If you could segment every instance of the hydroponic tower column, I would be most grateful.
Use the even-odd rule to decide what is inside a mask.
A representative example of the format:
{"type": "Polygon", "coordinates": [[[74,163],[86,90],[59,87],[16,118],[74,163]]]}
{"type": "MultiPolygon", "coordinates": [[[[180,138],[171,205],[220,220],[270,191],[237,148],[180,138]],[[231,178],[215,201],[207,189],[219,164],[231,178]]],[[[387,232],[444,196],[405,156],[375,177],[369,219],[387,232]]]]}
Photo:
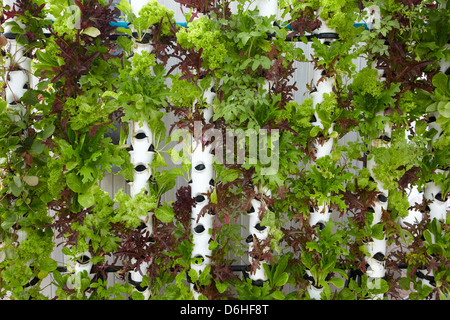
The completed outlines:
{"type": "MultiPolygon", "coordinates": [[[[262,213],[267,211],[267,206],[263,200],[264,195],[269,196],[271,195],[270,191],[264,186],[255,187],[254,189],[260,196],[251,200],[251,209],[247,212],[249,217],[249,231],[250,235],[246,238],[249,245],[249,251],[252,252],[255,244],[255,240],[260,242],[265,240],[268,236],[269,232],[269,227],[263,226],[261,225],[262,213]]],[[[259,10],[259,15],[264,17],[277,16],[278,10],[278,0],[257,0],[251,4],[259,10]]],[[[254,285],[262,286],[264,281],[267,281],[267,276],[262,265],[266,261],[259,261],[258,266],[249,269],[248,275],[254,285]]],[[[272,90],[272,82],[265,80],[264,84],[267,94],[272,90]]],[[[248,259],[251,267],[255,259],[250,254],[248,259]]],[[[266,248],[265,250],[270,250],[270,248],[266,248]]]]}
{"type": "MultiPolygon", "coordinates": [[[[130,161],[133,165],[133,181],[129,183],[130,187],[130,196],[134,197],[138,194],[144,191],[149,191],[149,181],[152,175],[152,171],[149,164],[152,162],[154,153],[153,136],[151,129],[146,121],[139,122],[131,121],[129,125],[129,146],[130,161]]],[[[129,282],[148,299],[151,293],[148,287],[141,287],[143,277],[146,273],[150,261],[140,263],[138,270],[130,271],[128,277],[129,282]]],[[[149,212],[147,215],[140,217],[143,228],[142,232],[148,232],[149,236],[153,235],[152,213],[149,212]]],[[[147,0],[131,0],[130,3],[133,13],[137,16],[142,7],[149,1],[147,0]]],[[[152,47],[150,43],[135,43],[133,50],[135,54],[144,51],[151,51],[152,47]]],[[[133,25],[131,30],[135,31],[133,25]]],[[[132,263],[137,262],[132,259],[132,263]]]]}
{"type": "MultiPolygon", "coordinates": [[[[212,192],[214,185],[213,156],[211,152],[212,146],[211,144],[206,145],[206,136],[203,132],[203,126],[201,121],[196,121],[194,125],[194,135],[192,138],[192,168],[191,170],[192,180],[190,184],[192,197],[195,198],[196,203],[191,212],[191,229],[193,236],[193,249],[191,255],[192,259],[191,268],[199,274],[211,263],[211,256],[212,252],[209,248],[209,243],[211,238],[210,233],[213,223],[213,215],[209,212],[202,212],[203,208],[210,202],[206,194],[212,192]]],[[[210,87],[205,91],[204,98],[208,107],[202,110],[203,118],[206,123],[210,123],[213,115],[213,109],[211,104],[215,96],[215,94],[210,87]]],[[[199,294],[194,283],[191,283],[191,289],[196,300],[199,294]]]]}

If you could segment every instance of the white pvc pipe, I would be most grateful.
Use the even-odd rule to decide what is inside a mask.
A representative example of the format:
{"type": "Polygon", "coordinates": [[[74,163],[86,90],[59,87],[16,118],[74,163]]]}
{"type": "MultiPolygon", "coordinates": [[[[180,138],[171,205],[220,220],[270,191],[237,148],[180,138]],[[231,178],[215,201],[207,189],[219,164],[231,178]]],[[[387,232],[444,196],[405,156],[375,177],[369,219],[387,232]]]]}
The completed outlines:
{"type": "MultiPolygon", "coordinates": [[[[19,115],[15,116],[15,121],[21,120],[21,116],[25,116],[26,109],[22,104],[18,102],[29,88],[30,63],[31,59],[25,56],[27,48],[17,43],[17,41],[13,39],[8,39],[8,43],[1,49],[11,54],[10,58],[7,54],[4,58],[5,63],[3,67],[5,71],[5,79],[6,83],[5,94],[5,99],[8,105],[8,109],[19,111],[19,115]]],[[[19,247],[23,241],[27,240],[28,236],[26,231],[21,229],[15,230],[14,228],[10,228],[9,232],[17,234],[17,241],[19,247]]],[[[10,6],[9,10],[14,10],[13,6],[16,1],[14,0],[3,0],[3,10],[7,5],[10,6]]],[[[9,259],[13,259],[7,254],[9,253],[1,251],[0,256],[0,261],[8,256],[9,259]]],[[[11,32],[11,27],[3,24],[4,32],[6,33],[11,32]]],[[[24,28],[25,26],[16,18],[11,19],[16,21],[20,27],[24,28]]],[[[31,260],[26,263],[30,264],[34,261],[31,260]]],[[[32,285],[31,278],[28,284],[32,285]]]]}
{"type": "MultiPolygon", "coordinates": [[[[307,289],[310,298],[316,300],[321,300],[321,293],[323,292],[323,288],[319,287],[321,288],[315,287],[316,286],[310,284],[307,289]]],[[[311,274],[308,269],[306,272],[311,276],[311,274]]]]}
{"type": "MultiPolygon", "coordinates": [[[[209,248],[209,242],[211,238],[210,233],[213,223],[213,216],[208,212],[201,214],[202,210],[209,202],[208,198],[206,194],[212,192],[213,188],[214,175],[213,164],[213,154],[211,153],[212,145],[205,145],[207,137],[203,135],[202,124],[200,121],[195,121],[194,134],[192,138],[192,166],[191,173],[192,177],[191,188],[191,195],[196,199],[196,203],[191,212],[191,229],[193,236],[193,247],[191,255],[194,260],[191,264],[191,268],[199,274],[211,263],[211,258],[212,252],[209,248]]],[[[206,123],[210,123],[213,115],[213,108],[211,104],[216,94],[209,87],[204,94],[205,103],[210,106],[202,110],[203,117],[206,123]]],[[[191,290],[196,300],[200,294],[194,288],[194,284],[190,283],[191,290]]]]}
{"type": "Polygon", "coordinates": [[[17,43],[16,39],[8,39],[8,44],[4,50],[10,53],[12,57],[6,56],[4,58],[5,62],[4,67],[7,69],[13,68],[14,69],[20,69],[25,70],[29,72],[31,69],[31,59],[26,54],[27,52],[25,47],[17,43]]]}
{"type": "MultiPolygon", "coordinates": [[[[448,202],[447,195],[442,193],[441,187],[431,180],[426,183],[424,190],[424,198],[431,202],[428,204],[430,211],[430,221],[436,219],[440,222],[445,222],[446,220],[448,206],[448,202]]],[[[430,119],[432,116],[435,120],[428,123],[428,127],[437,131],[432,139],[432,143],[435,143],[440,136],[443,130],[441,126],[436,122],[440,116],[439,112],[434,112],[430,114],[430,119]]],[[[440,72],[445,73],[447,72],[450,64],[445,59],[441,59],[439,63],[440,67],[440,72]]],[[[446,172],[442,169],[436,169],[435,172],[437,174],[443,174],[446,172]]],[[[432,241],[435,242],[434,237],[432,234],[432,241]]],[[[446,44],[446,47],[449,48],[450,44],[446,44]]]]}
{"type": "MultiPolygon", "coordinates": [[[[152,174],[151,168],[149,166],[153,159],[154,151],[149,151],[153,143],[153,136],[147,122],[141,123],[132,121],[130,124],[130,137],[129,137],[132,148],[129,152],[130,156],[130,162],[134,165],[133,176],[133,181],[129,183],[130,187],[130,195],[133,197],[142,192],[142,190],[149,191],[148,181],[152,174]]],[[[145,223],[146,216],[141,218],[145,223]]]]}
{"type": "MultiPolygon", "coordinates": [[[[419,192],[416,186],[411,189],[408,198],[410,206],[412,206],[416,203],[421,203],[424,199],[429,201],[428,208],[430,212],[430,221],[436,219],[441,222],[445,222],[447,213],[448,203],[446,198],[445,200],[445,195],[442,195],[440,186],[436,185],[434,181],[430,180],[425,185],[423,192],[419,192]]],[[[399,223],[401,226],[406,228],[408,223],[412,225],[420,223],[423,219],[423,213],[415,209],[410,209],[406,218],[399,218],[399,223]]],[[[436,142],[442,132],[442,127],[435,122],[439,116],[439,113],[434,112],[427,115],[431,118],[432,116],[434,119],[428,123],[428,128],[437,130],[436,134],[432,138],[432,143],[436,142]]],[[[440,66],[440,72],[445,73],[450,66],[450,62],[446,61],[443,59],[439,62],[440,66]]],[[[419,269],[416,274],[421,273],[428,277],[433,277],[433,270],[428,271],[427,269],[419,269]]],[[[422,283],[431,287],[435,286],[427,279],[422,279],[422,283]]],[[[436,168],[435,173],[444,173],[444,171],[436,168]]],[[[432,235],[432,240],[434,243],[434,235],[432,235]]]]}
{"type": "Polygon", "coordinates": [[[278,7],[278,0],[256,0],[249,5],[249,9],[254,10],[252,9],[258,8],[259,10],[259,15],[262,16],[269,17],[272,15],[277,15],[278,7]]]}
{"type": "Polygon", "coordinates": [[[87,250],[86,252],[79,256],[79,258],[75,261],[74,266],[74,270],[75,274],[85,271],[89,274],[90,274],[93,264],[91,260],[92,256],[87,250]]]}
{"type": "MultiPolygon", "coordinates": [[[[442,194],[442,190],[440,186],[435,184],[435,182],[431,180],[432,181],[427,182],[424,189],[424,198],[430,202],[428,205],[430,212],[430,221],[437,220],[440,222],[444,222],[446,221],[448,205],[448,200],[444,194],[442,194]]],[[[436,121],[440,115],[436,112],[430,114],[435,120],[428,123],[429,129],[433,128],[437,130],[437,132],[432,139],[432,143],[436,142],[442,132],[442,128],[436,121]]],[[[445,73],[449,67],[449,63],[443,59],[440,62],[440,72],[445,73]]],[[[423,270],[418,270],[424,275],[430,277],[434,277],[433,270],[429,271],[425,269],[423,270]]],[[[423,284],[433,287],[435,286],[427,279],[422,279],[423,284]]],[[[445,171],[441,169],[436,169],[434,173],[439,174],[445,173],[445,171]]],[[[435,238],[433,234],[431,234],[432,242],[435,243],[435,238]]],[[[448,43],[446,46],[449,47],[448,43]]]]}
{"type": "Polygon", "coordinates": [[[317,206],[319,208],[313,210],[311,213],[309,222],[310,226],[315,226],[319,224],[323,224],[324,225],[329,221],[331,214],[331,210],[329,207],[329,203],[325,202],[324,203],[317,206]]]}
{"type": "MultiPolygon", "coordinates": [[[[249,240],[249,251],[253,251],[255,239],[262,241],[267,238],[270,228],[265,226],[261,226],[260,212],[266,212],[267,208],[265,203],[257,199],[251,199],[252,208],[250,212],[248,212],[249,218],[249,231],[250,235],[253,239],[249,240]]],[[[259,15],[264,17],[277,16],[278,8],[278,0],[256,0],[250,7],[252,10],[252,6],[259,9],[259,15]]],[[[268,280],[262,265],[265,261],[260,261],[259,265],[248,273],[249,278],[257,285],[262,285],[263,282],[268,280]]],[[[271,194],[270,190],[263,186],[260,189],[255,186],[255,191],[262,195],[270,196],[271,194]]],[[[273,84],[269,81],[266,80],[264,84],[266,91],[270,92],[273,84]]],[[[254,260],[251,256],[250,256],[248,258],[251,266],[254,260]]],[[[270,251],[270,248],[265,249],[270,251]]]]}
{"type": "MultiPolygon", "coordinates": [[[[315,155],[317,159],[323,157],[327,155],[331,155],[331,152],[336,139],[332,138],[328,138],[326,141],[321,144],[317,142],[314,143],[314,145],[316,149],[316,153],[315,155]]],[[[333,129],[334,125],[332,125],[331,130],[333,129]]]]}
{"type": "MultiPolygon", "coordinates": [[[[421,222],[423,218],[423,213],[419,210],[417,210],[413,208],[408,210],[408,214],[405,218],[399,217],[399,223],[403,228],[407,227],[406,223],[413,225],[421,222]]],[[[423,200],[423,193],[418,191],[418,190],[417,186],[411,186],[413,187],[409,189],[408,200],[410,207],[412,206],[416,203],[421,203],[423,200]]]]}
{"type": "MultiPolygon", "coordinates": [[[[210,202],[206,194],[212,192],[214,185],[214,178],[212,144],[207,144],[209,138],[203,132],[203,126],[201,121],[195,121],[194,126],[194,134],[191,138],[191,180],[189,184],[191,188],[191,196],[197,200],[191,211],[191,231],[193,239],[193,246],[191,254],[192,261],[190,267],[197,272],[198,276],[211,262],[211,258],[212,252],[209,248],[209,243],[211,238],[210,234],[213,224],[213,217],[210,212],[202,213],[203,208],[210,202]]],[[[212,102],[216,95],[212,88],[214,80],[210,88],[206,89],[203,95],[204,102],[209,106],[201,110],[202,115],[205,123],[210,123],[213,116],[213,111],[212,102]]],[[[195,288],[195,284],[191,282],[190,285],[191,292],[195,300],[199,299],[200,293],[195,288]]],[[[196,100],[193,107],[193,111],[195,111],[196,100]]],[[[199,17],[203,14],[199,14],[199,17]]]]}
{"type": "MultiPolygon", "coordinates": [[[[447,213],[447,200],[445,199],[445,195],[442,195],[441,188],[440,186],[436,185],[434,181],[427,182],[425,187],[424,194],[425,199],[431,201],[428,205],[430,209],[430,222],[435,218],[441,222],[445,222],[447,213]]],[[[438,173],[444,173],[444,170],[436,169],[435,171],[438,175],[438,173]]]]}
{"type": "Polygon", "coordinates": [[[28,77],[25,71],[10,71],[8,74],[9,79],[7,83],[6,94],[6,100],[9,105],[14,101],[20,99],[24,94],[27,91],[28,77]]]}
{"type": "MultiPolygon", "coordinates": [[[[312,97],[314,109],[324,101],[324,94],[328,94],[332,92],[335,81],[334,77],[324,77],[322,80],[322,70],[314,70],[313,77],[313,81],[315,88],[315,90],[309,94],[312,97]]],[[[310,212],[310,218],[309,222],[310,226],[314,226],[318,225],[325,226],[329,220],[331,215],[331,211],[329,207],[329,202],[325,202],[320,204],[310,212]]],[[[332,138],[327,138],[326,140],[321,142],[315,141],[313,144],[316,150],[315,155],[316,159],[330,155],[336,139],[332,138]]],[[[324,288],[317,288],[311,282],[307,289],[310,298],[317,300],[321,299],[320,295],[324,288]]],[[[322,22],[321,27],[314,31],[313,34],[332,33],[336,33],[336,31],[328,27],[325,21],[319,18],[322,22]]],[[[324,127],[316,110],[314,114],[316,121],[310,123],[314,126],[319,126],[323,131],[324,127]]],[[[334,124],[332,124],[327,133],[330,134],[334,129],[334,124]]],[[[331,39],[327,40],[319,39],[321,43],[332,40],[331,39]]],[[[318,10],[316,15],[320,15],[320,10],[318,10]]],[[[306,272],[311,275],[308,269],[306,272]]]]}
{"type": "MultiPolygon", "coordinates": [[[[93,279],[95,275],[90,273],[92,269],[93,265],[93,264],[91,260],[92,256],[90,252],[88,250],[82,253],[83,254],[78,255],[75,261],[70,260],[69,265],[73,268],[73,272],[68,279],[67,284],[70,289],[73,289],[75,284],[76,284],[76,279],[79,273],[86,271],[86,272],[91,280],[93,279]]],[[[90,239],[89,238],[85,238],[86,243],[90,243],[90,239]]],[[[90,294],[87,295],[90,296],[90,294]]]]}
{"type": "MultiPolygon", "coordinates": [[[[248,212],[249,220],[249,232],[252,238],[253,239],[248,238],[249,248],[250,253],[254,248],[254,241],[256,240],[260,242],[264,241],[269,236],[270,227],[265,226],[261,226],[261,212],[267,212],[267,206],[265,202],[255,198],[251,200],[252,209],[248,212]]],[[[264,270],[263,264],[268,262],[265,260],[261,260],[257,266],[250,270],[248,275],[255,285],[263,285],[263,282],[269,280],[264,270]]],[[[255,185],[254,189],[258,195],[271,197],[271,191],[263,186],[258,188],[255,185]]],[[[266,92],[270,92],[272,90],[273,82],[266,80],[265,81],[264,85],[266,92]]],[[[249,255],[249,262],[251,266],[255,259],[249,255]]],[[[263,249],[266,251],[270,250],[270,246],[263,249]]]]}
{"type": "Polygon", "coordinates": [[[139,12],[142,8],[144,6],[149,2],[151,1],[147,0],[130,0],[130,5],[133,13],[134,13],[137,17],[139,12]]]}
{"type": "MultiPolygon", "coordinates": [[[[153,134],[147,122],[137,122],[131,121],[129,125],[130,133],[128,140],[131,147],[129,151],[130,157],[130,161],[133,165],[133,181],[129,182],[130,190],[130,196],[134,197],[143,191],[149,191],[149,180],[152,175],[152,171],[150,167],[154,155],[153,134]]],[[[141,283],[143,278],[151,261],[141,263],[138,270],[134,270],[130,271],[129,276],[132,281],[136,283],[141,283]]],[[[144,232],[146,231],[153,235],[152,213],[150,211],[148,214],[140,217],[141,221],[146,226],[144,232]]],[[[130,3],[133,13],[137,16],[142,7],[149,1],[147,0],[131,0],[130,3]]],[[[151,44],[134,43],[133,53],[140,53],[144,51],[149,51],[152,49],[151,44]]],[[[149,298],[151,293],[148,287],[141,291],[145,299],[149,298]]],[[[132,258],[132,263],[136,262],[132,258]]]]}
{"type": "Polygon", "coordinates": [[[367,19],[365,22],[369,30],[375,29],[379,29],[381,25],[381,19],[380,10],[378,6],[374,5],[370,6],[369,6],[363,10],[367,13],[367,19]]]}
{"type": "MultiPolygon", "coordinates": [[[[366,259],[368,266],[366,272],[370,283],[374,280],[383,278],[385,275],[385,269],[384,260],[386,253],[386,238],[385,236],[380,240],[376,239],[366,244],[366,248],[369,255],[366,259]]],[[[382,196],[377,199],[372,207],[373,219],[371,226],[372,227],[376,224],[381,222],[383,210],[387,210],[388,202],[388,190],[385,189],[381,181],[377,180],[374,175],[373,170],[376,165],[374,158],[367,161],[367,167],[372,177],[377,185],[377,190],[380,191],[382,196]]],[[[370,29],[379,27],[380,17],[380,12],[378,6],[371,6],[365,9],[368,13],[368,19],[367,24],[370,29]]],[[[390,147],[390,140],[386,142],[380,137],[371,141],[371,148],[390,147]]],[[[387,123],[384,128],[382,134],[390,139],[392,129],[389,123],[387,123]]],[[[384,81],[382,70],[377,70],[379,80],[384,81]]],[[[372,295],[371,299],[382,299],[384,295],[380,294],[381,295],[372,295]]],[[[382,116],[383,112],[382,111],[377,114],[382,116]]],[[[373,61],[372,68],[375,68],[375,64],[373,61]]]]}
{"type": "MultiPolygon", "coordinates": [[[[375,239],[365,245],[370,256],[367,259],[368,267],[366,273],[371,281],[385,277],[385,266],[384,259],[386,255],[386,247],[387,245],[386,238],[384,235],[383,239],[375,239]]],[[[389,193],[387,189],[385,189],[381,181],[377,180],[374,175],[373,170],[377,164],[375,162],[374,157],[367,162],[367,167],[372,177],[377,185],[377,189],[383,197],[378,197],[373,206],[373,216],[374,216],[371,227],[381,222],[383,210],[387,210],[389,193]],[[381,199],[386,201],[379,200],[381,199]]],[[[375,148],[385,147],[390,148],[390,141],[384,141],[382,138],[372,139],[372,147],[375,148]]],[[[392,129],[389,123],[386,123],[382,134],[390,139],[392,129]]],[[[384,81],[382,70],[377,70],[380,80],[384,81]]],[[[381,294],[371,296],[372,299],[382,299],[383,295],[381,294]]],[[[382,111],[377,114],[382,116],[383,112],[382,111]]]]}
{"type": "MultiPolygon", "coordinates": [[[[249,251],[252,251],[254,247],[254,242],[256,238],[260,242],[264,241],[268,236],[269,231],[270,227],[261,226],[260,211],[266,211],[266,204],[258,199],[252,199],[251,201],[252,209],[248,212],[249,220],[249,230],[250,234],[253,238],[249,243],[249,251]]],[[[256,268],[253,268],[253,272],[249,272],[249,278],[253,280],[256,284],[261,285],[263,281],[267,281],[268,278],[262,266],[266,261],[262,260],[256,268]]],[[[262,195],[270,196],[271,192],[266,188],[259,189],[255,187],[256,192],[262,195]]],[[[249,255],[249,261],[250,265],[253,263],[254,259],[249,255]]]]}
{"type": "MultiPolygon", "coordinates": [[[[425,199],[431,201],[429,205],[430,211],[430,218],[431,222],[434,218],[442,222],[445,222],[447,213],[448,204],[446,196],[442,194],[441,187],[435,184],[434,181],[427,182],[425,187],[424,194],[425,199]]],[[[437,131],[432,139],[432,143],[436,142],[439,138],[443,130],[441,126],[436,122],[440,115],[438,112],[434,112],[429,115],[435,120],[428,123],[428,127],[437,131]]],[[[444,59],[439,62],[440,68],[440,72],[446,73],[449,67],[450,67],[450,63],[444,59]]],[[[444,170],[440,169],[436,169],[435,174],[444,173],[444,170]]],[[[446,44],[447,49],[450,45],[446,44]]]]}
{"type": "Polygon", "coordinates": [[[318,16],[318,20],[321,22],[321,26],[317,29],[312,32],[313,34],[330,33],[336,33],[336,31],[328,26],[326,22],[320,17],[321,9],[317,9],[319,10],[316,10],[316,15],[318,16]]]}
{"type": "MultiPolygon", "coordinates": [[[[137,162],[132,162],[134,167],[133,172],[133,177],[134,181],[130,182],[130,194],[132,197],[144,190],[149,191],[148,182],[152,173],[149,164],[152,162],[153,152],[147,151],[151,144],[151,133],[146,125],[146,123],[142,126],[135,122],[131,122],[132,131],[131,142],[133,146],[133,151],[130,151],[130,157],[131,161],[135,161],[137,162]],[[146,134],[146,137],[142,139],[138,139],[139,134],[146,134]],[[144,142],[138,140],[145,140],[144,142]]],[[[142,280],[141,272],[145,274],[147,268],[143,262],[138,271],[130,271],[131,279],[136,282],[141,282],[142,280]]],[[[146,225],[146,230],[151,235],[153,232],[152,217],[152,213],[149,212],[148,214],[140,217],[141,221],[146,225]]],[[[140,292],[147,298],[151,295],[148,289],[144,292],[140,292]]]]}
{"type": "MultiPolygon", "coordinates": [[[[26,111],[25,107],[21,103],[17,102],[24,95],[27,90],[29,81],[26,71],[20,70],[16,71],[9,71],[7,74],[7,82],[5,92],[5,99],[9,105],[8,107],[9,109],[18,111],[22,116],[25,115],[26,111]]],[[[20,115],[16,115],[15,118],[16,121],[19,121],[21,117],[20,115]]]]}

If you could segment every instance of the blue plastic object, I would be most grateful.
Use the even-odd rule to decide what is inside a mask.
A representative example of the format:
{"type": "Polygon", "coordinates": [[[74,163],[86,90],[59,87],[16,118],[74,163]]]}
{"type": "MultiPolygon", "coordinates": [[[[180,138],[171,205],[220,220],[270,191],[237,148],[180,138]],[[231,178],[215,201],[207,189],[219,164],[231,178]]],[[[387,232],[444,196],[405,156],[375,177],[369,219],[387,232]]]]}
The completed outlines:
{"type": "Polygon", "coordinates": [[[127,28],[128,30],[129,26],[128,27],[129,23],[130,22],[123,21],[119,21],[115,22],[112,22],[108,23],[112,26],[119,27],[127,28]]]}
{"type": "MultiPolygon", "coordinates": [[[[125,21],[120,21],[116,22],[110,22],[110,25],[113,26],[119,27],[128,28],[130,23],[125,21]]],[[[357,27],[359,27],[364,26],[365,30],[369,30],[369,29],[365,23],[356,23],[352,26],[357,27]]],[[[175,22],[175,24],[176,24],[183,27],[188,28],[188,23],[186,22],[175,22]]],[[[287,27],[290,30],[292,30],[292,26],[288,24],[287,27]]],[[[284,24],[283,26],[285,26],[284,24]]]]}

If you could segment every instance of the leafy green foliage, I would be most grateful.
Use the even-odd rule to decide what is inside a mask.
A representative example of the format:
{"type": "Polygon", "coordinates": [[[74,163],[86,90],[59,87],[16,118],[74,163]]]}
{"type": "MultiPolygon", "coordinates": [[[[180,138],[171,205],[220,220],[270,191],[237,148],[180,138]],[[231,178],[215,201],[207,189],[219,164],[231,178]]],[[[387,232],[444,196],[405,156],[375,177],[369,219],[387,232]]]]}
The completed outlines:
{"type": "MultiPolygon", "coordinates": [[[[448,61],[448,3],[376,1],[366,3],[350,0],[281,1],[283,19],[290,16],[291,21],[275,21],[275,16],[266,17],[240,0],[232,14],[225,3],[179,0],[192,11],[186,15],[187,27],[173,26],[174,13],[152,0],[136,14],[126,0],[115,7],[103,1],[19,0],[13,8],[5,8],[5,20],[33,60],[30,72],[40,81],[12,103],[0,102],[0,297],[43,299],[44,279],[52,279],[58,299],[145,299],[126,282],[127,272],[149,263],[140,285],[150,287],[154,299],[193,299],[190,281],[203,299],[309,299],[308,289],[311,284],[322,288],[322,299],[355,299],[397,297],[399,288],[411,290],[410,299],[429,299],[433,294],[443,300],[449,291],[448,221],[430,221],[429,202],[409,203],[408,192],[413,187],[423,188],[430,179],[441,188],[440,200],[446,199],[450,188],[448,172],[448,160],[450,79],[445,71],[439,72],[439,61],[448,61]],[[211,104],[215,113],[207,128],[267,131],[267,136],[259,135],[258,157],[271,154],[276,164],[257,162],[246,144],[244,163],[214,163],[213,191],[204,195],[210,200],[205,210],[215,215],[209,243],[212,262],[200,274],[191,269],[192,257],[191,211],[196,202],[188,185],[177,190],[174,202],[164,198],[182,176],[188,182],[190,163],[170,168],[164,153],[170,153],[173,161],[182,157],[167,145],[164,114],[172,110],[176,119],[172,127],[192,131],[194,121],[202,120],[202,109],[211,104]],[[134,178],[126,143],[128,121],[147,122],[152,130],[154,152],[148,188],[132,198],[122,189],[110,196],[97,185],[115,167],[126,181],[134,178]],[[294,100],[296,62],[309,62],[324,75],[320,80],[334,78],[333,90],[322,95],[323,102],[315,105],[309,96],[300,103],[294,100]],[[245,228],[235,222],[250,209],[255,196],[263,202],[260,227],[269,227],[268,237],[249,252],[242,238],[245,228]],[[393,247],[384,258],[387,279],[369,279],[366,274],[367,242],[386,238],[393,247]],[[234,258],[250,254],[268,262],[262,265],[269,280],[256,287],[250,279],[242,279],[232,269],[234,258]],[[51,258],[56,239],[61,242],[62,252],[74,261],[85,252],[91,253],[92,272],[62,272],[58,261],[51,258]],[[354,22],[362,17],[361,7],[379,4],[382,17],[373,31],[353,27],[354,22]],[[340,140],[330,155],[315,159],[313,146],[327,138],[343,138],[350,131],[360,134],[356,141],[340,140]],[[332,218],[321,227],[308,225],[310,212],[325,203],[333,209],[332,218]],[[329,42],[304,33],[317,31],[322,22],[337,32],[339,38],[329,42]],[[108,286],[106,268],[120,259],[125,263],[116,275],[125,281],[108,286]],[[291,40],[299,34],[306,43],[309,37],[314,52],[310,60],[291,40]],[[114,42],[110,36],[120,9],[131,26],[114,30],[121,34],[114,42]],[[399,225],[397,218],[405,218],[413,208],[424,214],[419,223],[399,225]],[[369,208],[386,199],[388,209],[381,212],[381,222],[373,225],[374,215],[369,208]],[[401,262],[407,265],[406,276],[396,279],[392,273],[401,262]],[[369,66],[357,71],[355,58],[367,57],[369,66]],[[142,217],[151,219],[153,234],[142,226],[142,217]],[[379,140],[388,125],[392,131],[385,144],[379,140]],[[114,125],[119,132],[119,143],[109,138],[114,125]],[[204,93],[212,88],[216,97],[207,103],[204,93]],[[377,181],[389,191],[387,199],[379,193],[377,181]],[[312,126],[314,115],[324,128],[312,126]],[[422,275],[432,273],[434,278],[427,283],[422,275]],[[271,190],[269,195],[256,192],[256,188],[271,190]],[[340,214],[342,222],[334,223],[334,213],[340,214]],[[373,158],[376,167],[363,167],[373,158]],[[53,15],[54,21],[48,26],[47,14],[53,15]],[[123,53],[112,54],[121,46],[123,53]]],[[[12,71],[22,70],[17,58],[1,37],[0,96],[6,96],[12,71]]]]}
{"type": "MultiPolygon", "coordinates": [[[[136,15],[136,14],[132,12],[132,7],[128,1],[122,0],[116,7],[125,15],[124,17],[128,22],[132,24],[137,33],[136,41],[141,42],[147,33],[150,33],[149,28],[152,27],[159,26],[160,36],[171,36],[170,25],[174,15],[174,11],[166,9],[163,5],[161,5],[155,0],[150,1],[143,6],[136,15]]],[[[117,30],[132,36],[132,31],[133,30],[121,27],[117,30]]]]}
{"type": "Polygon", "coordinates": [[[336,272],[346,279],[348,278],[344,270],[336,268],[337,258],[340,254],[348,255],[347,249],[344,246],[345,242],[344,231],[340,230],[334,233],[330,232],[333,226],[333,222],[329,221],[326,225],[326,227],[318,232],[318,241],[306,242],[306,250],[301,255],[301,261],[309,271],[314,279],[313,285],[320,287],[324,287],[324,293],[329,300],[330,296],[330,290],[328,282],[329,282],[338,287],[342,287],[344,283],[342,279],[338,278],[332,278],[327,280],[329,274],[336,272]]]}
{"type": "Polygon", "coordinates": [[[307,177],[306,183],[309,188],[309,192],[307,191],[307,195],[316,205],[322,205],[327,202],[331,201],[343,208],[345,205],[340,199],[339,191],[345,190],[345,182],[353,176],[350,172],[345,172],[343,168],[335,165],[335,163],[329,155],[315,160],[317,163],[311,166],[309,175],[307,177]]]}
{"type": "Polygon", "coordinates": [[[384,88],[382,83],[377,80],[377,71],[372,69],[366,68],[357,73],[354,81],[351,87],[353,90],[353,102],[358,112],[357,116],[359,123],[358,129],[363,136],[367,136],[370,140],[378,137],[388,121],[388,117],[381,113],[395,102],[394,96],[400,91],[399,84],[393,84],[388,88],[384,88]]]}
{"type": "Polygon", "coordinates": [[[201,56],[204,61],[205,68],[214,69],[221,67],[224,61],[227,51],[225,44],[223,43],[222,34],[217,30],[215,30],[214,22],[207,17],[209,16],[204,16],[195,20],[189,24],[189,28],[182,29],[177,34],[177,40],[182,47],[186,49],[202,50],[201,56]]]}
{"type": "Polygon", "coordinates": [[[170,30],[171,22],[174,16],[174,12],[171,10],[167,10],[164,6],[160,4],[155,0],[154,0],[145,4],[140,10],[138,14],[141,19],[147,20],[150,25],[161,24],[161,32],[160,30],[162,36],[169,36],[172,34],[170,30]]]}
{"type": "Polygon", "coordinates": [[[423,103],[426,108],[426,112],[434,113],[438,115],[436,121],[436,122],[442,129],[443,134],[438,137],[434,144],[436,148],[443,149],[449,144],[450,140],[448,134],[448,128],[450,124],[450,83],[449,76],[442,73],[437,73],[432,80],[433,85],[435,88],[432,94],[421,90],[419,97],[421,103],[423,103]]]}
{"type": "Polygon", "coordinates": [[[359,283],[353,279],[350,279],[348,287],[343,288],[338,294],[337,299],[342,300],[369,299],[377,295],[381,295],[387,292],[389,287],[387,281],[383,279],[378,279],[370,280],[366,274],[361,277],[361,283],[359,283]]]}
{"type": "Polygon", "coordinates": [[[155,210],[156,206],[156,201],[155,197],[149,196],[146,191],[143,191],[132,198],[128,195],[124,193],[122,189],[117,192],[115,196],[115,201],[120,204],[118,208],[115,216],[112,222],[117,222],[121,221],[126,223],[124,224],[130,228],[136,228],[141,223],[140,217],[145,217],[149,211],[155,210]]]}

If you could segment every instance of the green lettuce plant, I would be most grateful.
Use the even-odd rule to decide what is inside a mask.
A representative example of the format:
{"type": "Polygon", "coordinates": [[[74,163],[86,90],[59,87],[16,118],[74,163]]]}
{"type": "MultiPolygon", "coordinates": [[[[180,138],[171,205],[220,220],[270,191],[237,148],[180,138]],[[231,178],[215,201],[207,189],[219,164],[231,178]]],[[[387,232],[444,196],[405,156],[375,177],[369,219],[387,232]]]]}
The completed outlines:
{"type": "Polygon", "coordinates": [[[204,69],[212,69],[220,68],[224,62],[224,58],[227,54],[226,46],[223,40],[222,34],[216,27],[214,21],[205,15],[189,23],[189,28],[182,28],[177,34],[177,41],[184,49],[190,49],[201,50],[201,55],[204,62],[204,69]]]}
{"type": "Polygon", "coordinates": [[[436,118],[436,124],[440,125],[443,133],[434,143],[435,148],[444,149],[444,146],[448,145],[449,139],[447,134],[448,130],[450,114],[450,83],[449,76],[441,72],[435,75],[432,80],[432,83],[434,87],[434,91],[431,93],[423,90],[418,94],[419,100],[426,108],[426,112],[438,115],[436,118]]]}
{"type": "MultiPolygon", "coordinates": [[[[122,0],[116,7],[124,14],[123,18],[132,25],[137,35],[133,35],[132,29],[121,27],[117,28],[117,32],[122,32],[130,36],[138,42],[142,42],[147,34],[151,34],[150,27],[153,26],[158,26],[159,30],[158,36],[163,37],[171,36],[172,34],[170,30],[172,20],[174,16],[174,12],[166,8],[155,0],[150,1],[141,8],[138,13],[134,13],[129,2],[124,0],[122,0]]],[[[125,44],[125,38],[120,41],[125,44]]]]}
{"type": "Polygon", "coordinates": [[[324,294],[326,299],[330,299],[331,295],[330,283],[337,287],[341,287],[344,285],[344,281],[339,277],[330,278],[330,274],[339,273],[344,279],[348,279],[345,272],[337,267],[337,263],[339,255],[348,255],[348,251],[345,247],[345,239],[343,230],[332,231],[334,224],[332,221],[328,221],[324,229],[317,231],[318,241],[311,241],[306,243],[306,249],[301,255],[301,261],[310,273],[313,280],[313,285],[324,289],[321,295],[324,294]]]}

